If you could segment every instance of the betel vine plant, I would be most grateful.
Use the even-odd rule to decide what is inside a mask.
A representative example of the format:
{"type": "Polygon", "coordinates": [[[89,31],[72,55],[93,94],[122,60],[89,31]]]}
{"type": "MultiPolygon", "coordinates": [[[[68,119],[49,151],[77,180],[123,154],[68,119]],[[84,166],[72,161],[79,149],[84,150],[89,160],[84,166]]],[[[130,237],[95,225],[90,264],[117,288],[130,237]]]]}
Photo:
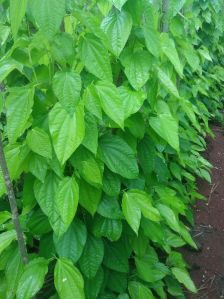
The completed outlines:
{"type": "Polygon", "coordinates": [[[176,0],[163,1],[135,0],[19,0],[0,0],[0,80],[2,88],[0,97],[1,129],[0,158],[2,169],[0,180],[0,298],[103,299],[119,299],[184,298],[184,287],[193,293],[197,290],[188,273],[187,265],[178,249],[186,244],[196,249],[196,245],[189,232],[189,226],[193,224],[191,204],[202,197],[197,192],[195,176],[210,180],[209,170],[211,166],[200,154],[205,148],[204,136],[211,132],[208,126],[209,119],[217,115],[222,106],[221,95],[224,80],[222,47],[224,23],[222,1],[176,0]]]}

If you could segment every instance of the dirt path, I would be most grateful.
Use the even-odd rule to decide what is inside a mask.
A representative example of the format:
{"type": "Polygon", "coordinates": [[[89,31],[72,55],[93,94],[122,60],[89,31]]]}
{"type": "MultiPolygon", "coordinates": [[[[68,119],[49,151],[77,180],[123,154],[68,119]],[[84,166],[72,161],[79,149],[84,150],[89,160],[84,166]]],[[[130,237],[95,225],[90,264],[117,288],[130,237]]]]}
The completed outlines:
{"type": "Polygon", "coordinates": [[[212,171],[212,183],[199,182],[199,192],[205,196],[208,200],[208,202],[198,202],[195,208],[195,215],[196,225],[193,232],[195,239],[199,244],[200,248],[199,252],[187,252],[185,256],[192,268],[191,274],[194,281],[199,290],[200,290],[198,294],[193,296],[188,295],[188,299],[209,299],[224,298],[224,139],[223,132],[219,127],[214,127],[215,139],[208,138],[208,149],[205,157],[211,162],[214,167],[212,171]]]}

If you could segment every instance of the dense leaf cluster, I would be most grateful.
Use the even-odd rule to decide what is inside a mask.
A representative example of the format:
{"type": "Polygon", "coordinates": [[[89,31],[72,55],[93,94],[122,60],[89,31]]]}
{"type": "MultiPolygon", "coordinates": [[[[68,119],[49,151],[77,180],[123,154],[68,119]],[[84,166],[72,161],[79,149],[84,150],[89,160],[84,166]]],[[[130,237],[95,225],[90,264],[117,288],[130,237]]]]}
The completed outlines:
{"type": "Polygon", "coordinates": [[[184,259],[177,249],[187,244],[193,248],[197,247],[189,232],[189,226],[193,224],[191,204],[202,197],[197,192],[195,180],[196,176],[210,181],[209,170],[211,166],[201,155],[206,146],[204,137],[211,132],[208,126],[208,120],[215,117],[221,120],[219,111],[222,107],[221,90],[224,82],[223,37],[224,24],[222,0],[169,0],[168,8],[164,0],[0,0],[0,80],[2,92],[0,96],[1,127],[3,131],[5,155],[17,198],[22,226],[26,239],[30,263],[24,266],[18,250],[2,173],[0,179],[0,299],[58,298],[65,299],[121,299],[184,298],[183,286],[195,293],[196,288],[191,280],[184,259]]]}

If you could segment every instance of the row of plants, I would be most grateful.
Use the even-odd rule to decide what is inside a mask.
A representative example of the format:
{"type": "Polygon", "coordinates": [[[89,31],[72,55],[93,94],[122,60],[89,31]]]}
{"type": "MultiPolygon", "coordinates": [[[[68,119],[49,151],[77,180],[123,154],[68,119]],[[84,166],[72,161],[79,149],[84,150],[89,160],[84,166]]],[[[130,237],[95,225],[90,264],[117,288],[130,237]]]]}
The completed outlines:
{"type": "Polygon", "coordinates": [[[197,192],[196,176],[210,181],[210,163],[203,158],[202,153],[206,149],[205,136],[212,133],[208,124],[210,119],[222,120],[222,91],[224,79],[223,40],[224,21],[222,0],[88,0],[0,0],[0,102],[2,141],[4,148],[4,154],[0,152],[0,162],[3,167],[5,158],[16,198],[19,214],[18,223],[16,209],[12,209],[13,197],[10,181],[6,179],[9,195],[5,183],[7,168],[2,167],[0,178],[0,299],[14,299],[44,298],[57,299],[121,299],[184,298],[186,289],[195,293],[196,288],[190,277],[187,264],[179,251],[180,247],[187,245],[196,250],[197,246],[191,236],[189,227],[193,224],[192,204],[204,198],[197,192]],[[19,233],[22,228],[24,239],[19,233]]]}

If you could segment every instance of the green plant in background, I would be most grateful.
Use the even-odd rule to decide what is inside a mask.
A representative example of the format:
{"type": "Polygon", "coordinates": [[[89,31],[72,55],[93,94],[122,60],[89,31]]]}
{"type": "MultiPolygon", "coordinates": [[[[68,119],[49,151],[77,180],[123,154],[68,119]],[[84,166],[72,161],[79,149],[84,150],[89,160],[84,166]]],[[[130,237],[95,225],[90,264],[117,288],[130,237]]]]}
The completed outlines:
{"type": "Polygon", "coordinates": [[[191,204],[202,197],[197,191],[195,180],[196,175],[210,181],[209,171],[211,166],[201,155],[206,146],[204,137],[211,132],[208,126],[209,119],[220,116],[219,111],[222,107],[222,91],[224,79],[223,58],[223,32],[224,26],[222,1],[198,0],[165,1],[127,0],[94,0],[90,1],[74,0],[0,0],[0,80],[2,88],[0,100],[1,124],[5,156],[17,201],[20,224],[24,233],[29,260],[28,264],[24,265],[18,247],[4,181],[4,174],[0,175],[0,299],[56,298],[67,299],[143,299],[175,297],[184,298],[183,286],[192,292],[196,292],[196,288],[191,280],[184,259],[177,249],[187,244],[196,249],[196,245],[189,232],[189,226],[193,224],[191,204]]]}

